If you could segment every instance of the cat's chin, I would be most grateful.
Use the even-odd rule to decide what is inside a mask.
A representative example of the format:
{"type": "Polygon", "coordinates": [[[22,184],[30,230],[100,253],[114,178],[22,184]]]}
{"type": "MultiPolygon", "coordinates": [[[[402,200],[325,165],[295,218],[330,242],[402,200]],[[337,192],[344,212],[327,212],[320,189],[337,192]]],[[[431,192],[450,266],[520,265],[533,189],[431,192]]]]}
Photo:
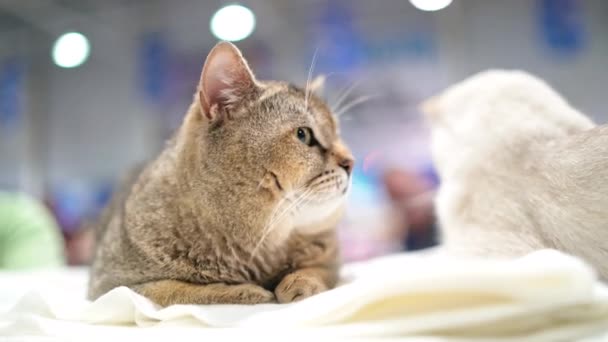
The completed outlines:
{"type": "Polygon", "coordinates": [[[308,204],[300,209],[293,221],[296,230],[301,233],[306,234],[314,234],[329,229],[335,228],[342,216],[346,200],[346,193],[333,199],[325,201],[321,203],[314,203],[308,204]]]}

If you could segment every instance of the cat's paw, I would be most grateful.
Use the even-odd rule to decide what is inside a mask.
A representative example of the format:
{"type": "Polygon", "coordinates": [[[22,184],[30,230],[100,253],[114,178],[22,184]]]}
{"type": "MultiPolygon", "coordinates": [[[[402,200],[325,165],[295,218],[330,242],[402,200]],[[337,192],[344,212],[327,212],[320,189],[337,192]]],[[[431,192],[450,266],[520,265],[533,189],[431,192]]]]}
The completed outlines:
{"type": "Polygon", "coordinates": [[[239,285],[235,285],[233,289],[237,294],[237,300],[239,304],[254,304],[271,303],[276,302],[276,299],[274,293],[263,288],[259,286],[250,284],[243,284],[239,285]]]}
{"type": "Polygon", "coordinates": [[[305,275],[302,275],[295,272],[284,277],[275,290],[276,297],[279,303],[288,303],[301,300],[327,290],[328,288],[319,278],[305,275]]]}

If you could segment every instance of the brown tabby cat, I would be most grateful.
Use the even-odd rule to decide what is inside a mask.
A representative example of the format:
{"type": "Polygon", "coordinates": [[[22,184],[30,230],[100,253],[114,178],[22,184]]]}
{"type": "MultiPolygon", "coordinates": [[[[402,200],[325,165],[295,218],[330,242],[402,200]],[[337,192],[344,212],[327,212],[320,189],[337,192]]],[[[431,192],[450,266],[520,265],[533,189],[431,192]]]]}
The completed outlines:
{"type": "Polygon", "coordinates": [[[284,303],[302,299],[333,287],[337,283],[338,257],[335,227],[340,218],[349,186],[353,157],[338,135],[337,123],[326,103],[311,91],[305,91],[282,82],[256,80],[238,49],[230,43],[222,42],[215,46],[207,57],[196,94],[181,127],[162,153],[142,170],[114,199],[104,214],[98,228],[98,247],[92,269],[88,296],[93,299],[118,286],[126,286],[162,305],[230,303],[252,304],[277,301],[284,303]]]}

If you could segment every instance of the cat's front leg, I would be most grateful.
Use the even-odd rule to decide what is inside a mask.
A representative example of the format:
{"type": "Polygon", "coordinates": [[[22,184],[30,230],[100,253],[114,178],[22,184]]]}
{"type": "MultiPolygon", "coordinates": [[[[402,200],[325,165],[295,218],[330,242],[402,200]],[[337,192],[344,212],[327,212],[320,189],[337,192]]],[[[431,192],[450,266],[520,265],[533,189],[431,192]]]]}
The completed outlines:
{"type": "Polygon", "coordinates": [[[279,303],[287,303],[301,300],[329,289],[335,286],[337,276],[335,270],[317,267],[299,269],[285,276],[276,288],[275,293],[279,303]]]}
{"type": "Polygon", "coordinates": [[[291,256],[294,267],[292,271],[285,276],[279,283],[274,292],[279,303],[287,303],[300,300],[330,289],[334,287],[338,281],[339,266],[338,253],[338,245],[334,230],[311,236],[302,235],[292,240],[292,249],[291,256]]]}
{"type": "Polygon", "coordinates": [[[255,284],[233,284],[235,285],[221,283],[205,284],[196,284],[175,280],[159,280],[132,286],[133,290],[162,306],[167,306],[177,304],[254,304],[275,302],[275,297],[273,293],[255,284]]]}

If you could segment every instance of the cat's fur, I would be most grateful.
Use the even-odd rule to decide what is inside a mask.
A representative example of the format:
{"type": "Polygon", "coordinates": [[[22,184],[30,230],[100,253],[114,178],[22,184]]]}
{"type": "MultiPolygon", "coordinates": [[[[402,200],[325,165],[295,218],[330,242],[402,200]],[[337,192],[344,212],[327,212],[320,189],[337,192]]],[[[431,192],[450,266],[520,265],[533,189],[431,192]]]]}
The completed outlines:
{"type": "Polygon", "coordinates": [[[436,208],[442,231],[442,241],[447,251],[460,255],[512,257],[543,248],[554,248],[582,257],[595,266],[604,280],[608,278],[608,127],[595,125],[590,119],[573,108],[544,82],[521,71],[488,71],[483,72],[449,88],[423,104],[422,109],[428,115],[432,128],[432,155],[442,182],[436,200],[436,208]]]}
{"type": "Polygon", "coordinates": [[[301,299],[333,287],[337,282],[338,254],[335,228],[341,215],[353,165],[352,155],[339,137],[337,122],[325,102],[313,93],[282,82],[256,80],[238,49],[232,43],[218,43],[207,57],[197,92],[181,127],[162,153],[131,179],[116,196],[102,217],[98,233],[98,246],[91,273],[89,297],[95,298],[118,286],[127,286],[162,305],[185,303],[237,303],[288,302],[301,299]],[[299,127],[310,127],[318,144],[309,146],[297,136],[299,127]]]}

